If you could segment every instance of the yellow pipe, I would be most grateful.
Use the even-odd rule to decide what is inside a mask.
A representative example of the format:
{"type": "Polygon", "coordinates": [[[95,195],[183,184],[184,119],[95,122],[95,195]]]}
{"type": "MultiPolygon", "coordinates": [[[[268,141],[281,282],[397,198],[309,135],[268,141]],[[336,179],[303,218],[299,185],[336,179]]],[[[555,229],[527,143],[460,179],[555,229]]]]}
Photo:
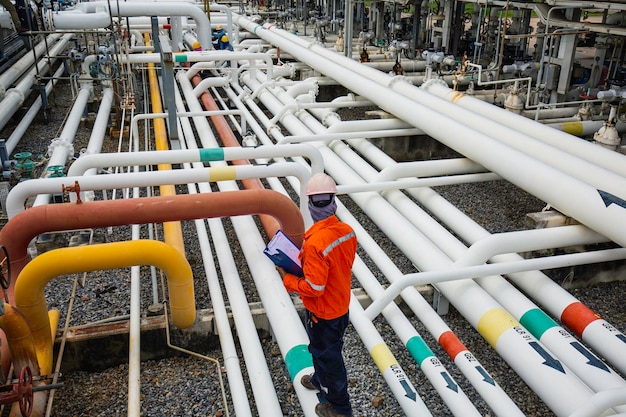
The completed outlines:
{"type": "Polygon", "coordinates": [[[24,267],[15,283],[15,305],[24,315],[30,324],[39,365],[43,374],[48,374],[52,371],[53,341],[50,320],[48,314],[44,291],[46,284],[55,276],[107,269],[114,269],[139,265],[153,265],[163,270],[167,276],[169,297],[173,323],[180,328],[189,328],[195,322],[195,303],[192,271],[185,257],[176,249],[165,243],[153,240],[137,240],[51,250],[36,257],[24,267]]]}
{"type": "MultiPolygon", "coordinates": [[[[179,250],[181,254],[185,254],[184,243],[181,224],[180,222],[167,222],[163,224],[164,241],[179,250]]],[[[148,63],[148,76],[152,109],[152,113],[163,113],[163,109],[156,69],[154,63],[148,63]]],[[[166,125],[163,118],[158,118],[153,121],[154,125],[155,145],[157,150],[169,150],[166,125]]],[[[175,185],[161,185],[159,188],[161,196],[171,196],[176,195],[175,185]]],[[[171,164],[157,164],[158,170],[172,170],[171,164]]],[[[146,46],[150,46],[150,39],[147,33],[144,36],[146,46]]]]}

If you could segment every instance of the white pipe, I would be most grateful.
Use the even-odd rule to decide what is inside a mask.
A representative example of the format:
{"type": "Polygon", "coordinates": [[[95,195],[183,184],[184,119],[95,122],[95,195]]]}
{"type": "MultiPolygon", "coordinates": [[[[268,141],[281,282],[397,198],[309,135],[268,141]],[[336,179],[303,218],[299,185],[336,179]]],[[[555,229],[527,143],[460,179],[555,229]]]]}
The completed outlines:
{"type": "MultiPolygon", "coordinates": [[[[390,304],[382,312],[387,321],[398,335],[431,383],[455,416],[463,417],[476,416],[481,416],[451,375],[444,366],[428,347],[407,318],[396,304],[390,304]],[[420,347],[414,349],[416,345],[420,347]]],[[[359,282],[369,284],[368,288],[364,287],[370,296],[382,291],[382,286],[373,284],[377,282],[373,274],[361,259],[358,255],[352,269],[359,282]]],[[[363,308],[359,305],[358,307],[351,304],[350,309],[351,320],[362,339],[366,339],[368,333],[377,334],[376,329],[371,321],[364,316],[363,308]],[[355,314],[359,314],[359,318],[354,319],[355,314]],[[358,326],[354,323],[362,323],[358,326]]],[[[380,359],[372,353],[380,350],[373,350],[373,343],[367,346],[375,361],[380,359]]]]}
{"type": "MultiPolygon", "coordinates": [[[[443,347],[456,365],[494,412],[500,417],[523,417],[524,415],[510,398],[489,374],[487,370],[452,332],[448,326],[417,289],[412,286],[403,290],[401,294],[403,299],[431,334],[443,347]]],[[[395,264],[347,209],[342,204],[338,204],[337,213],[340,219],[352,225],[355,230],[359,244],[374,261],[383,274],[393,283],[395,277],[402,279],[403,275],[395,264]]],[[[383,293],[384,289],[380,283],[368,274],[358,272],[358,264],[353,269],[359,281],[373,301],[383,293]]],[[[411,339],[405,342],[406,336],[402,339],[411,354],[422,367],[427,355],[426,350],[421,343],[411,339]]],[[[381,311],[401,338],[403,334],[393,325],[398,319],[393,320],[388,317],[389,310],[397,308],[393,302],[381,311]]],[[[432,377],[431,381],[437,388],[436,378],[432,377]]],[[[440,379],[446,375],[439,374],[440,379]]]]}
{"type": "Polygon", "coordinates": [[[465,280],[469,278],[476,278],[485,276],[504,275],[517,272],[557,268],[561,267],[626,259],[626,248],[616,248],[599,251],[560,255],[556,255],[548,257],[526,259],[515,261],[487,264],[469,266],[461,268],[450,268],[443,270],[428,271],[405,275],[401,281],[397,281],[390,285],[381,296],[372,303],[366,310],[367,315],[372,319],[381,313],[382,309],[391,302],[407,287],[431,284],[440,284],[455,281],[465,280]]]}
{"type": "Polygon", "coordinates": [[[211,29],[209,19],[202,9],[193,3],[169,1],[163,2],[145,2],[141,1],[125,2],[110,2],[81,2],[72,10],[54,12],[53,17],[55,29],[87,29],[104,28],[109,26],[114,16],[127,17],[134,16],[178,16],[191,17],[196,23],[199,41],[204,49],[212,49],[211,36],[211,29]],[[109,16],[110,9],[113,16],[109,16]]]}
{"type": "MultiPolygon", "coordinates": [[[[81,88],[77,96],[59,137],[52,140],[48,148],[48,152],[49,158],[46,164],[46,168],[53,166],[61,166],[65,167],[68,157],[74,153],[73,142],[80,123],[83,117],[86,105],[92,94],[93,86],[91,83],[84,83],[81,88]]],[[[32,206],[44,205],[49,203],[50,195],[46,194],[37,196],[32,206]]],[[[46,170],[44,177],[49,174],[46,170]]]]}
{"type": "MultiPolygon", "coordinates": [[[[106,88],[103,92],[99,107],[87,147],[84,152],[81,152],[81,157],[88,155],[96,155],[100,154],[108,125],[113,101],[113,88],[106,88]]],[[[98,172],[96,169],[92,169],[80,175],[94,175],[98,172]]],[[[70,168],[74,165],[75,161],[70,167],[70,168]]],[[[68,168],[68,176],[70,170],[68,168]]]]}
{"type": "MultiPolygon", "coordinates": [[[[240,363],[219,279],[219,275],[214,261],[205,221],[196,219],[195,223],[208,285],[225,368],[234,409],[237,416],[247,417],[252,415],[248,396],[243,379],[240,363]]],[[[228,292],[228,298],[231,304],[231,310],[237,324],[237,329],[244,329],[240,318],[242,309],[249,318],[251,313],[247,307],[247,303],[239,302],[246,299],[240,284],[234,287],[239,289],[233,290],[232,268],[230,268],[232,256],[223,255],[223,251],[230,246],[223,229],[220,219],[207,219],[211,230],[210,235],[214,242],[216,255],[220,261],[223,280],[228,292]]],[[[182,148],[189,148],[191,152],[198,153],[194,131],[188,118],[182,118],[178,121],[182,127],[183,136],[181,143],[182,148]]],[[[189,194],[196,193],[198,188],[203,193],[211,192],[211,186],[205,182],[196,185],[188,184],[189,194]]],[[[184,110],[184,104],[179,89],[175,89],[177,109],[184,110]]],[[[199,162],[194,162],[190,165],[197,169],[204,166],[199,162]]],[[[184,168],[189,170],[189,163],[184,163],[184,168]]]]}
{"type": "MultiPolygon", "coordinates": [[[[417,392],[402,368],[400,366],[371,321],[365,315],[362,307],[353,294],[350,299],[350,304],[349,309],[351,322],[372,357],[377,364],[384,378],[395,397],[399,401],[400,405],[406,416],[411,417],[427,417],[432,415],[417,392]]],[[[480,415],[470,403],[471,408],[465,411],[467,416],[476,415],[480,415]],[[472,414],[472,408],[476,411],[472,414]]]]}
{"type": "MultiPolygon", "coordinates": [[[[40,94],[35,100],[25,115],[21,118],[19,123],[15,128],[7,140],[6,145],[8,155],[12,154],[18,143],[20,141],[32,122],[38,114],[42,106],[42,99],[40,94]]],[[[47,84],[45,88],[45,94],[49,96],[54,87],[65,70],[64,66],[59,66],[52,78],[47,84]]]]}
{"type": "Polygon", "coordinates": [[[38,43],[33,50],[23,56],[9,68],[4,70],[4,71],[0,76],[0,100],[3,99],[6,91],[18,78],[22,76],[24,72],[32,66],[35,61],[35,56],[38,60],[46,50],[46,48],[50,48],[61,36],[60,34],[52,34],[47,37],[46,40],[38,43]]]}
{"type": "MultiPolygon", "coordinates": [[[[608,390],[594,394],[586,404],[582,405],[579,409],[572,413],[569,417],[594,417],[599,415],[606,410],[615,406],[626,404],[626,388],[618,388],[616,389],[608,390]]],[[[626,415],[626,413],[620,413],[619,416],[626,415]]]]}
{"type": "MultiPolygon", "coordinates": [[[[454,103],[493,120],[517,130],[523,131],[528,136],[561,150],[584,159],[597,165],[613,171],[626,177],[626,166],[623,155],[608,150],[583,140],[573,140],[571,135],[560,132],[555,132],[542,124],[529,123],[527,118],[486,104],[469,96],[458,93],[454,103]]],[[[450,93],[450,89],[432,84],[428,88],[429,93],[442,97],[450,93]]]]}
{"type": "MultiPolygon", "coordinates": [[[[537,352],[528,342],[534,338],[527,333],[520,333],[511,325],[506,331],[498,334],[498,340],[504,340],[498,351],[510,363],[514,363],[524,380],[539,391],[540,395],[548,405],[562,415],[570,407],[575,404],[562,401],[563,392],[561,388],[565,387],[570,396],[572,392],[578,393],[572,397],[583,400],[592,393],[568,372],[561,375],[546,374],[546,370],[540,367],[532,370],[529,366],[537,356],[537,352]],[[545,382],[553,378],[557,378],[550,383],[545,382]]],[[[429,264],[433,262],[433,257],[437,258],[438,250],[423,240],[417,231],[413,231],[412,225],[404,222],[396,216],[389,216],[390,210],[387,204],[380,201],[380,197],[368,193],[367,197],[361,194],[352,197],[377,223],[388,236],[402,236],[402,240],[394,239],[395,243],[419,266],[425,263],[429,264]]],[[[479,287],[467,288],[470,281],[465,281],[464,287],[470,294],[471,300],[482,299],[479,303],[480,309],[485,313],[492,310],[500,311],[496,303],[485,295],[481,295],[479,287]]],[[[327,163],[326,165],[329,172],[341,170],[341,163],[332,163],[337,158],[326,149],[321,149],[327,163]]],[[[276,111],[282,104],[270,102],[267,94],[263,93],[259,97],[270,111],[276,111]]],[[[464,311],[474,326],[479,327],[478,318],[475,311],[464,311]]],[[[286,116],[283,124],[288,127],[296,124],[296,120],[292,122],[293,116],[286,116]]],[[[446,292],[446,296],[461,304],[452,290],[446,292]]],[[[312,118],[303,113],[301,117],[308,120],[312,118]]],[[[442,257],[437,263],[445,261],[442,257]]],[[[489,319],[497,319],[494,315],[489,319]]],[[[249,86],[254,89],[254,83],[249,86]]],[[[495,343],[494,339],[489,341],[495,343]]]]}
{"type": "MultiPolygon", "coordinates": [[[[29,94],[34,83],[38,76],[50,70],[49,59],[44,59],[37,65],[41,65],[38,70],[35,67],[22,77],[15,87],[7,90],[4,98],[0,103],[0,129],[4,128],[6,124],[24,101],[25,97],[29,94]]],[[[65,34],[50,50],[49,54],[53,57],[61,55],[68,43],[73,38],[74,34],[65,34]]]]}
{"type": "MultiPolygon", "coordinates": [[[[402,195],[396,192],[397,198],[391,199],[391,193],[386,193],[385,197],[394,203],[395,207],[401,209],[400,202],[404,201],[402,213],[415,224],[436,244],[456,261],[455,266],[464,266],[482,263],[498,253],[524,251],[554,247],[562,247],[602,241],[606,239],[582,226],[572,226],[488,235],[468,249],[454,238],[428,215],[416,209],[415,205],[402,195]]],[[[581,345],[573,342],[574,338],[550,319],[506,281],[498,277],[490,276],[477,278],[478,283],[506,308],[524,325],[530,326],[531,332],[560,358],[586,383],[596,391],[623,386],[624,380],[581,345]]],[[[371,145],[361,141],[361,145],[355,146],[362,154],[366,155],[379,166],[394,166],[393,160],[371,145]]],[[[427,201],[444,200],[431,190],[421,189],[409,192],[419,199],[427,201]],[[424,193],[430,197],[420,198],[424,193]]],[[[429,203],[428,207],[435,216],[443,214],[444,210],[429,203]]],[[[454,208],[445,212],[455,210],[459,219],[467,217],[454,208]]],[[[393,177],[379,174],[376,178],[384,180],[393,177]]]]}
{"type": "MultiPolygon", "coordinates": [[[[233,225],[247,224],[246,237],[241,243],[245,252],[248,244],[254,245],[250,256],[254,256],[255,262],[248,258],[248,265],[260,264],[251,269],[251,273],[265,275],[254,280],[258,289],[262,283],[272,286],[267,294],[260,293],[261,299],[273,301],[264,304],[270,322],[280,321],[271,325],[288,368],[291,364],[289,359],[302,357],[300,348],[308,339],[297,314],[290,301],[283,300],[279,288],[283,286],[279,279],[268,283],[267,276],[278,276],[273,264],[262,253],[264,243],[260,237],[255,223],[245,215],[232,218],[233,225]],[[287,356],[291,351],[296,353],[287,356]]],[[[231,253],[223,230],[217,235],[224,236],[222,242],[215,242],[216,248],[226,251],[224,256],[230,259],[225,266],[220,265],[220,269],[228,267],[233,273],[223,276],[230,300],[237,299],[242,312],[234,317],[239,334],[247,338],[241,345],[249,375],[254,376],[249,379],[260,416],[269,416],[280,415],[281,411],[266,361],[258,359],[264,357],[262,346],[256,334],[256,330],[231,253]]],[[[193,120],[203,148],[213,148],[218,146],[206,117],[202,116],[193,116],[193,120]]],[[[178,73],[177,78],[187,104],[191,112],[199,112],[203,110],[197,98],[193,95],[191,83],[183,71],[178,73]]],[[[316,400],[315,396],[294,384],[301,403],[306,404],[316,400]]],[[[237,186],[229,181],[220,181],[217,186],[221,189],[237,189],[237,186]]],[[[221,169],[227,164],[222,161],[215,161],[210,164],[221,169]]],[[[298,375],[312,372],[312,365],[299,371],[298,375]]]]}
{"type": "Polygon", "coordinates": [[[346,71],[346,66],[351,68],[345,58],[334,54],[332,59],[323,59],[310,51],[318,52],[314,45],[307,49],[298,49],[290,42],[294,36],[274,28],[270,30],[260,30],[257,25],[239,18],[238,23],[262,37],[289,51],[298,59],[311,64],[317,69],[336,78],[341,84],[379,104],[404,120],[422,129],[429,135],[479,163],[547,202],[556,208],[621,244],[626,245],[626,227],[626,210],[621,207],[619,201],[608,208],[602,194],[596,189],[530,157],[483,135],[453,119],[444,116],[428,107],[428,103],[436,104],[437,97],[424,97],[424,103],[419,104],[409,98],[391,91],[385,85],[368,82],[368,78],[352,71],[346,71]],[[490,152],[482,151],[490,148],[490,152]]]}
{"type": "Polygon", "coordinates": [[[118,188],[141,187],[211,181],[213,176],[219,180],[235,175],[237,179],[257,178],[267,176],[294,176],[298,178],[301,184],[300,195],[304,195],[304,188],[310,175],[309,171],[299,164],[286,162],[263,166],[235,166],[227,168],[209,168],[185,170],[176,170],[152,172],[141,172],[123,173],[110,175],[65,177],[38,179],[21,182],[11,189],[7,197],[7,211],[9,218],[25,210],[24,206],[27,199],[31,196],[62,191],[64,187],[79,183],[81,190],[97,190],[118,188]]]}

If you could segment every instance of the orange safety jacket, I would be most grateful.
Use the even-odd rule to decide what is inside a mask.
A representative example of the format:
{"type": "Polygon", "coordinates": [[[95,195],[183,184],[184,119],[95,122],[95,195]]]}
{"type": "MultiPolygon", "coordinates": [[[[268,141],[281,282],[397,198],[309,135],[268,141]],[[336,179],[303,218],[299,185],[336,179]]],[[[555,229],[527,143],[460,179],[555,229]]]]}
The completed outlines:
{"type": "Polygon", "coordinates": [[[304,241],[299,256],[302,266],[304,277],[300,277],[290,274],[284,274],[284,284],[287,291],[299,293],[305,308],[318,318],[329,320],[342,316],[348,312],[351,293],[351,269],[356,255],[357,241],[354,230],[347,224],[339,221],[337,216],[333,215],[314,224],[303,234],[304,241]]]}

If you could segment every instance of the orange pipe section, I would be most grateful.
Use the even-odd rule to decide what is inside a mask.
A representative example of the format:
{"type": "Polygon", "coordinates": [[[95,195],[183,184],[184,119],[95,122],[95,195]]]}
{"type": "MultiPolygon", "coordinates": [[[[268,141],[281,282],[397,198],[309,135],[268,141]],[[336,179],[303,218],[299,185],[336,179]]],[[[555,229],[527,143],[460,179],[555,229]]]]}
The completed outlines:
{"type": "MultiPolygon", "coordinates": [[[[13,217],[0,231],[0,245],[4,246],[7,250],[11,267],[10,287],[8,291],[9,302],[13,304],[13,293],[17,277],[29,260],[27,247],[31,240],[40,234],[55,231],[164,222],[217,217],[257,214],[261,213],[276,217],[278,226],[267,233],[271,238],[279,228],[301,247],[305,224],[298,208],[289,197],[275,191],[262,189],[185,195],[151,197],[122,200],[113,200],[44,205],[31,208],[13,217]]],[[[1,347],[3,368],[6,373],[11,360],[10,353],[3,342],[1,347]]]]}
{"type": "MultiPolygon", "coordinates": [[[[224,147],[240,147],[241,145],[232,130],[228,122],[224,116],[220,115],[209,116],[212,123],[217,132],[220,139],[224,147]]],[[[208,111],[221,110],[208,92],[204,91],[199,98],[202,102],[204,108],[208,111]]],[[[277,229],[274,218],[267,216],[261,215],[260,220],[263,227],[268,235],[273,236],[269,231],[277,229]]],[[[242,183],[246,189],[264,189],[262,182],[258,179],[243,179],[242,183]]],[[[202,81],[201,75],[195,75],[191,81],[195,87],[202,81]]],[[[235,165],[249,165],[249,161],[245,160],[235,160],[231,162],[235,165]]]]}
{"type": "Polygon", "coordinates": [[[32,332],[39,365],[43,374],[51,373],[53,362],[53,340],[50,319],[45,298],[45,288],[49,281],[58,276],[108,269],[116,269],[139,265],[153,265],[163,270],[167,278],[168,292],[173,324],[179,328],[187,328],[194,324],[196,315],[192,271],[185,257],[175,248],[165,243],[154,240],[136,240],[57,249],[43,253],[27,264],[20,274],[15,287],[15,305],[25,316],[32,332]]]}

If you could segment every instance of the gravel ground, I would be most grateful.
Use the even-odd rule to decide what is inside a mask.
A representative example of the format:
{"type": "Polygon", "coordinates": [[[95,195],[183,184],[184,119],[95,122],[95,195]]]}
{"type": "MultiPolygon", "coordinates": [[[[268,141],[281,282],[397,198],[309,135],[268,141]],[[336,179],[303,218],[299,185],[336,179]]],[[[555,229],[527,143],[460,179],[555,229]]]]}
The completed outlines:
{"type": "MultiPolygon", "coordinates": [[[[170,358],[142,362],[142,416],[225,416],[221,400],[217,370],[214,364],[203,359],[174,352],[170,358]]],[[[75,280],[82,281],[85,277],[85,286],[77,285],[71,326],[129,315],[128,296],[129,292],[128,273],[119,271],[100,271],[83,277],[69,276],[57,278],[45,291],[49,306],[61,310],[61,327],[67,315],[67,307],[75,280]]],[[[97,371],[74,371],[63,374],[61,381],[66,385],[56,393],[52,416],[121,416],[127,413],[127,384],[128,368],[125,357],[119,357],[121,365],[97,371]]],[[[503,181],[479,184],[467,184],[436,189],[445,197],[462,208],[472,218],[492,233],[523,229],[525,213],[543,209],[542,202],[503,181]]],[[[402,412],[351,324],[346,335],[344,354],[347,364],[355,416],[403,416],[402,412]]],[[[554,415],[543,403],[515,374],[455,310],[451,309],[444,319],[528,417],[554,415]]],[[[626,315],[623,298],[626,283],[622,281],[595,285],[591,287],[572,290],[573,294],[622,331],[626,331],[626,315]]],[[[379,318],[374,323],[434,416],[443,417],[451,415],[421,371],[385,322],[379,318]]],[[[15,152],[29,151],[36,155],[44,155],[49,141],[59,135],[59,126],[71,104],[68,88],[64,85],[51,99],[52,108],[50,124],[38,119],[15,152]]],[[[276,344],[273,340],[267,339],[262,343],[285,416],[303,415],[297,404],[297,399],[276,344]]],[[[193,235],[191,222],[183,222],[190,263],[194,271],[197,307],[203,309],[211,307],[201,261],[197,256],[197,242],[193,235]]],[[[494,415],[456,369],[419,321],[411,317],[415,327],[484,416],[494,415]]],[[[94,241],[112,241],[129,238],[129,228],[116,228],[112,230],[94,230],[94,241]]],[[[406,272],[415,271],[413,266],[382,239],[384,247],[397,258],[399,267],[406,272]]],[[[89,136],[89,122],[79,132],[75,141],[76,151],[85,146],[89,136]]],[[[143,308],[152,304],[150,279],[144,279],[142,283],[143,308]]],[[[364,226],[374,228],[370,220],[344,198],[345,203],[364,226]]],[[[221,352],[208,349],[196,353],[222,360],[221,352]]],[[[250,301],[259,301],[255,289],[251,287],[246,290],[250,301]]],[[[242,281],[251,282],[251,278],[246,268],[241,268],[242,281]]],[[[245,264],[240,251],[235,250],[238,263],[245,264]]],[[[426,291],[423,295],[431,302],[432,295],[426,291]]],[[[226,221],[227,232],[233,233],[230,224],[226,221]]],[[[227,408],[232,411],[231,397],[227,408]]],[[[153,232],[158,237],[161,232],[157,229],[153,232]]],[[[1,135],[8,135],[9,127],[1,135]]]]}

